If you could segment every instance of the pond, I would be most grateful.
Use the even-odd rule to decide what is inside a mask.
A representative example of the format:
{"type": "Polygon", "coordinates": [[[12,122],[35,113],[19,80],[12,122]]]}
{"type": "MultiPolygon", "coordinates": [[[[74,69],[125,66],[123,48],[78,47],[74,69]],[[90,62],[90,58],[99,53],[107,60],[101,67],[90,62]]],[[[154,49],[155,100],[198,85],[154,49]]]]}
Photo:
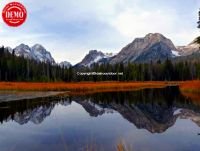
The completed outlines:
{"type": "Polygon", "coordinates": [[[190,99],[185,97],[180,93],[179,88],[174,86],[160,89],[147,89],[135,91],[115,92],[109,92],[71,96],[66,97],[61,96],[6,102],[0,103],[0,151],[88,151],[92,150],[103,151],[116,151],[118,146],[123,146],[126,150],[135,151],[200,151],[200,105],[193,103],[190,99]]]}

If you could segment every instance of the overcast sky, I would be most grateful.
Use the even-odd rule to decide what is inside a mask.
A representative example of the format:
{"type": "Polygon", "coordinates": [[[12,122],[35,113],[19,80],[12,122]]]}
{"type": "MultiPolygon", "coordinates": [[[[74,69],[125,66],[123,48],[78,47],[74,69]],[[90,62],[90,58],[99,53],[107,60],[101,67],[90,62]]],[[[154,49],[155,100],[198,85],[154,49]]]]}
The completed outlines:
{"type": "MultiPolygon", "coordinates": [[[[96,49],[105,52],[118,52],[126,45],[131,42],[137,37],[143,37],[148,33],[161,33],[172,40],[175,45],[185,45],[191,42],[199,34],[199,30],[197,29],[198,11],[200,4],[200,0],[21,0],[17,0],[26,6],[28,13],[28,17],[26,23],[19,27],[13,28],[6,25],[1,18],[0,25],[0,41],[2,45],[14,47],[22,43],[32,46],[36,43],[41,44],[50,52],[57,62],[64,61],[64,60],[69,61],[73,64],[78,63],[88,52],[90,50],[96,49]]],[[[0,6],[1,11],[6,3],[13,1],[14,0],[2,0],[0,6]]]]}

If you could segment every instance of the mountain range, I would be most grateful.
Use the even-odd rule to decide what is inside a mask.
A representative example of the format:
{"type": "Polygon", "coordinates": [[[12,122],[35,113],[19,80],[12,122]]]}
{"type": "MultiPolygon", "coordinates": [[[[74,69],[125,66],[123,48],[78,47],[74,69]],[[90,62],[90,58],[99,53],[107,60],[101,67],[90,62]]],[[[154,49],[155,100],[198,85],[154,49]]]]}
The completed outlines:
{"type": "Polygon", "coordinates": [[[161,34],[159,33],[151,33],[146,35],[146,36],[141,38],[137,38],[132,42],[123,48],[122,49],[118,54],[113,54],[107,55],[100,51],[94,50],[90,51],[85,57],[82,61],[75,65],[75,67],[89,67],[94,63],[103,64],[101,63],[106,63],[113,64],[120,63],[127,64],[128,62],[133,63],[148,63],[148,62],[168,59],[177,60],[184,60],[188,58],[192,59],[196,57],[200,56],[200,51],[199,49],[200,45],[196,43],[196,39],[192,41],[189,45],[185,46],[175,46],[172,41],[161,34]]]}
{"type": "MultiPolygon", "coordinates": [[[[200,50],[200,45],[196,43],[196,39],[192,41],[189,45],[185,46],[175,46],[171,40],[159,33],[151,33],[141,38],[137,38],[123,48],[118,54],[108,53],[104,53],[100,51],[96,50],[90,50],[88,54],[78,63],[74,67],[82,68],[83,67],[91,67],[95,63],[101,64],[104,63],[114,64],[119,63],[127,64],[128,63],[147,63],[151,61],[163,60],[167,59],[175,59],[179,58],[183,59],[188,57],[190,58],[195,54],[195,56],[199,56],[200,50]]],[[[24,44],[20,44],[20,45],[14,48],[7,47],[10,52],[14,51],[16,56],[22,56],[29,59],[33,59],[40,62],[44,62],[54,64],[56,64],[54,58],[52,57],[50,52],[46,50],[43,46],[39,44],[35,44],[34,46],[30,47],[24,44]]],[[[64,61],[58,64],[62,67],[67,68],[72,66],[68,61],[64,61]]]]}
{"type": "MultiPolygon", "coordinates": [[[[13,53],[13,51],[16,56],[23,56],[24,58],[31,59],[35,60],[39,62],[43,62],[52,64],[56,64],[56,63],[50,52],[46,50],[43,46],[39,44],[35,44],[34,46],[30,47],[29,46],[24,44],[20,44],[20,45],[16,47],[13,50],[11,47],[7,47],[8,51],[11,53],[13,53]]],[[[65,61],[61,62],[60,61],[59,65],[64,68],[68,68],[72,65],[69,62],[65,61]]]]}

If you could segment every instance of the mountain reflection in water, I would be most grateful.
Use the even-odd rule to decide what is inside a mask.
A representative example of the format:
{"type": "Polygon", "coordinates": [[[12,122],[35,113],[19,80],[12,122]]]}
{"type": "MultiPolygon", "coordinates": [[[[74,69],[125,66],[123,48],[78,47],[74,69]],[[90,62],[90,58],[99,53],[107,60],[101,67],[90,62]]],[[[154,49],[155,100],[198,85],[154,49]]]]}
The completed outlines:
{"type": "Polygon", "coordinates": [[[44,98],[38,99],[7,102],[0,103],[0,122],[3,124],[10,121],[14,121],[22,125],[26,124],[29,122],[36,124],[41,124],[44,120],[50,116],[55,106],[59,104],[63,106],[67,106],[74,102],[81,105],[87,112],[92,117],[97,117],[106,114],[118,113],[125,119],[136,126],[139,129],[145,129],[152,133],[163,133],[169,128],[173,126],[178,118],[183,119],[189,119],[200,127],[200,106],[194,105],[192,101],[180,94],[178,87],[168,87],[161,89],[146,89],[137,91],[119,92],[98,93],[94,94],[90,94],[82,96],[59,97],[53,98],[44,98]]]}

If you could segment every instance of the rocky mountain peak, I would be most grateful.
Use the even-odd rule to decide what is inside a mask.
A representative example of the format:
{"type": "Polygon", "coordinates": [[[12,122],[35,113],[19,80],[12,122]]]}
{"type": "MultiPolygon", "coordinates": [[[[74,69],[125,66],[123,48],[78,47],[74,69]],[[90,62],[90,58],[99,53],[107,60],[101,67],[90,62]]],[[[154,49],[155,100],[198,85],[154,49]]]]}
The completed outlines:
{"type": "Polygon", "coordinates": [[[103,52],[95,50],[90,50],[89,52],[79,64],[78,62],[78,66],[90,67],[91,65],[97,62],[106,56],[105,55],[103,52]]]}
{"type": "Polygon", "coordinates": [[[130,62],[134,62],[139,59],[137,58],[139,57],[144,59],[142,60],[149,60],[153,59],[157,57],[157,59],[161,59],[160,56],[163,58],[173,57],[172,50],[176,50],[176,48],[170,39],[169,39],[165,37],[161,34],[157,33],[149,33],[151,34],[147,34],[145,37],[141,38],[136,38],[134,41],[123,48],[118,55],[111,60],[111,64],[119,63],[121,62],[125,63],[130,62]],[[148,58],[143,58],[145,57],[141,56],[148,52],[148,58]],[[165,48],[165,50],[161,49],[164,48],[165,48]],[[162,55],[159,54],[162,53],[162,55]]]}
{"type": "Polygon", "coordinates": [[[17,51],[25,51],[30,52],[31,50],[31,48],[29,46],[22,43],[23,44],[21,44],[14,49],[17,51]]]}
{"type": "Polygon", "coordinates": [[[47,52],[45,48],[41,45],[39,44],[34,44],[36,45],[32,46],[32,50],[34,51],[38,51],[42,53],[46,53],[47,52]]]}
{"type": "Polygon", "coordinates": [[[159,33],[150,33],[146,35],[145,38],[154,39],[161,39],[159,40],[164,39],[168,39],[166,37],[159,33]]]}
{"type": "Polygon", "coordinates": [[[23,57],[31,59],[32,58],[31,53],[31,49],[28,45],[22,44],[20,44],[20,45],[15,48],[14,47],[15,55],[18,56],[23,56],[23,57]]]}
{"type": "Polygon", "coordinates": [[[55,62],[55,61],[51,55],[50,52],[47,51],[43,46],[39,44],[35,44],[31,49],[33,53],[35,58],[37,59],[35,60],[38,60],[42,62],[48,62],[54,64],[55,62]]]}
{"type": "MultiPolygon", "coordinates": [[[[23,44],[21,44],[13,49],[15,51],[15,55],[18,56],[22,56],[26,58],[35,60],[41,62],[48,62],[54,64],[55,62],[53,58],[50,53],[50,52],[47,51],[43,46],[39,44],[35,44],[33,47],[29,47],[29,46],[22,43],[23,44]]],[[[11,51],[10,49],[9,51],[11,51]]]]}
{"type": "Polygon", "coordinates": [[[21,48],[30,49],[30,47],[29,46],[22,43],[22,45],[21,43],[18,47],[17,45],[17,48],[21,48]]]}
{"type": "Polygon", "coordinates": [[[94,54],[95,56],[95,54],[100,55],[105,55],[100,51],[94,50],[90,50],[89,53],[90,55],[94,54]]]}

